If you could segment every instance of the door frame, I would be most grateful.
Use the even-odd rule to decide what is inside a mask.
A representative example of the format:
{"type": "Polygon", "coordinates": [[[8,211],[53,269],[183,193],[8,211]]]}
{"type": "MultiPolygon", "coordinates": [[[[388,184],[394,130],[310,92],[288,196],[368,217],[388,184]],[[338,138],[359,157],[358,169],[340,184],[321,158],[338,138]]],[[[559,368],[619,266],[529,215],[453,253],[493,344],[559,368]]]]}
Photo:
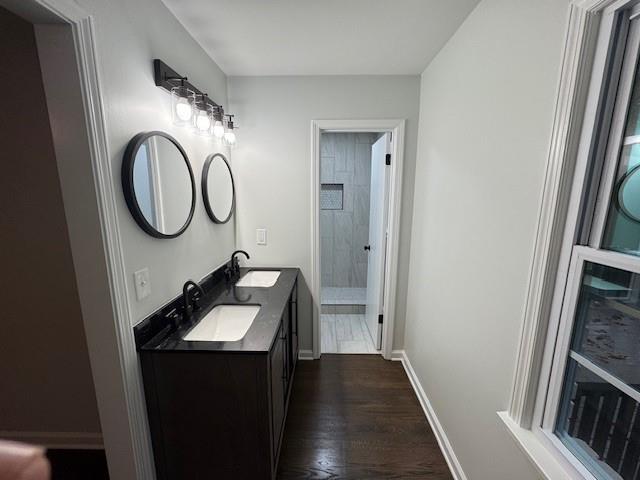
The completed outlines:
{"type": "Polygon", "coordinates": [[[392,132],[392,137],[389,194],[389,208],[388,225],[389,233],[385,265],[384,302],[383,314],[384,316],[381,354],[387,361],[392,359],[398,266],[399,262],[400,221],[401,213],[405,131],[405,119],[311,120],[311,157],[312,161],[311,176],[311,292],[313,303],[313,358],[317,359],[321,357],[320,325],[321,291],[320,244],[320,140],[322,131],[357,133],[376,132],[392,132]]]}
{"type": "Polygon", "coordinates": [[[102,432],[102,438],[111,479],[155,479],[155,472],[142,382],[131,324],[131,310],[128,300],[123,250],[117,213],[117,198],[107,132],[107,121],[103,98],[103,86],[94,16],[74,0],[0,0],[0,4],[22,16],[35,25],[42,23],[40,14],[45,11],[60,23],[70,27],[73,39],[84,119],[84,132],[79,132],[87,137],[82,156],[60,158],[56,155],[74,267],[102,432]],[[78,167],[90,177],[79,187],[76,176],[78,167]]]}

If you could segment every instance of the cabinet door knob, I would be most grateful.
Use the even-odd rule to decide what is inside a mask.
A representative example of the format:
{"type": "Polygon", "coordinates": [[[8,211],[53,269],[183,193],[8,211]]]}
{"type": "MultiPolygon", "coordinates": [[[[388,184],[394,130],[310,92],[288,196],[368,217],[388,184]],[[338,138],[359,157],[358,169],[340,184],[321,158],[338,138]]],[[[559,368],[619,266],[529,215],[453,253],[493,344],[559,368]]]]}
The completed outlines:
{"type": "Polygon", "coordinates": [[[371,246],[369,245],[365,245],[364,248],[365,251],[369,251],[371,250],[371,246]]]}

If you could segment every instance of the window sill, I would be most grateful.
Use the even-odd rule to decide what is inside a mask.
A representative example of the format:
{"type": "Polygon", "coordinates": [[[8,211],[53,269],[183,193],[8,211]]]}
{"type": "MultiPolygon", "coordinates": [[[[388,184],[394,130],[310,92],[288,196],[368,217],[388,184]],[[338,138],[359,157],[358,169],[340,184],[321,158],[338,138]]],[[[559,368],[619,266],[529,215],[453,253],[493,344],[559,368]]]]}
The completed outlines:
{"type": "Polygon", "coordinates": [[[509,416],[507,411],[496,412],[520,448],[534,465],[544,478],[548,480],[590,480],[594,477],[583,475],[575,469],[570,466],[567,461],[561,461],[549,448],[533,431],[525,429],[516,424],[509,416]]]}

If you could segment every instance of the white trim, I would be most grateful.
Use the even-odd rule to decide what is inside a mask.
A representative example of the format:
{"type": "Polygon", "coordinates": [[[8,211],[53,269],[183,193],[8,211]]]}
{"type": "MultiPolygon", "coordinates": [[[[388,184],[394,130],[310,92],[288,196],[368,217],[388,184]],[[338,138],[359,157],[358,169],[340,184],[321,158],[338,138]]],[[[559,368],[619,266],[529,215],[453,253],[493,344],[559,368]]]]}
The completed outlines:
{"type": "MultiPolygon", "coordinates": [[[[613,192],[618,166],[618,158],[624,142],[624,133],[626,125],[628,107],[631,98],[636,69],[636,63],[638,56],[638,40],[640,36],[640,27],[637,20],[630,25],[622,60],[622,70],[615,91],[616,95],[611,124],[607,137],[607,148],[600,180],[600,186],[597,197],[601,199],[610,198],[613,192]]],[[[607,217],[610,205],[609,201],[598,201],[596,207],[590,241],[590,245],[595,248],[599,248],[604,237],[607,217]]]]}
{"type": "Polygon", "coordinates": [[[455,480],[468,480],[442,426],[439,421],[435,412],[414,370],[409,359],[404,350],[394,350],[391,355],[391,359],[402,363],[404,369],[418,399],[430,426],[434,434],[452,475],[455,480]]]}
{"type": "Polygon", "coordinates": [[[318,359],[321,355],[320,340],[320,292],[321,288],[320,255],[319,195],[320,185],[320,131],[349,132],[392,132],[392,157],[390,177],[388,232],[388,252],[385,267],[384,316],[381,353],[385,359],[391,359],[393,344],[399,252],[400,225],[402,201],[402,181],[404,157],[405,127],[405,119],[364,119],[362,120],[312,120],[311,125],[311,157],[312,161],[311,176],[311,284],[311,290],[313,306],[313,356],[318,359]]]}
{"type": "Polygon", "coordinates": [[[403,360],[405,355],[405,351],[403,350],[393,350],[391,354],[390,359],[393,361],[401,361],[403,360]]]}
{"type": "Polygon", "coordinates": [[[51,432],[29,431],[8,431],[0,431],[0,438],[10,440],[38,445],[48,448],[65,449],[104,449],[102,433],[72,432],[51,432]]]}
{"type": "Polygon", "coordinates": [[[532,463],[543,477],[548,480],[595,480],[595,478],[581,466],[571,464],[555,445],[549,445],[551,439],[540,438],[534,431],[519,426],[510,416],[507,411],[497,412],[498,417],[500,418],[518,446],[532,463]]]}
{"type": "MultiPolygon", "coordinates": [[[[126,276],[123,250],[117,214],[116,193],[114,185],[111,180],[114,176],[107,140],[107,123],[103,103],[96,47],[93,19],[88,16],[79,22],[76,35],[77,50],[81,80],[83,84],[84,107],[87,117],[89,140],[93,170],[105,249],[105,259],[107,264],[114,311],[113,312],[120,356],[120,366],[129,420],[130,435],[133,445],[133,458],[138,479],[154,478],[155,474],[141,375],[139,370],[131,319],[133,317],[128,300],[126,276]]],[[[110,452],[107,450],[108,461],[110,452]]]]}
{"type": "MultiPolygon", "coordinates": [[[[103,247],[103,259],[107,269],[108,289],[104,294],[109,297],[112,308],[113,330],[118,360],[117,364],[105,354],[103,346],[107,339],[98,337],[99,330],[92,322],[92,296],[79,289],[90,359],[101,421],[108,464],[112,478],[119,478],[117,473],[128,469],[122,465],[132,465],[137,479],[153,479],[155,475],[142,383],[131,325],[132,317],[127,295],[124,259],[117,213],[116,192],[112,180],[114,174],[107,139],[107,123],[103,102],[94,18],[73,0],[33,0],[69,25],[73,33],[86,125],[88,143],[103,247]],[[123,409],[111,395],[114,391],[121,396],[116,400],[124,400],[123,409]],[[127,419],[122,417],[124,407],[127,419]]],[[[100,252],[95,250],[93,262],[99,262],[100,252]]],[[[82,270],[83,266],[76,264],[76,270],[82,270]]]]}
{"type": "Polygon", "coordinates": [[[580,141],[583,135],[582,129],[586,108],[590,123],[596,117],[595,107],[586,102],[596,50],[596,42],[602,11],[614,4],[618,0],[574,0],[569,9],[569,17],[563,52],[559,83],[550,144],[527,294],[521,330],[520,342],[509,409],[509,414],[516,424],[525,428],[531,428],[546,340],[547,327],[551,316],[557,277],[563,278],[568,267],[567,253],[563,251],[563,241],[570,208],[579,208],[570,204],[572,187],[577,159],[585,156],[580,141]]]}
{"type": "Polygon", "coordinates": [[[640,135],[634,135],[632,136],[628,136],[623,138],[623,144],[624,146],[633,145],[640,143],[640,135]]]}
{"type": "Polygon", "coordinates": [[[311,350],[299,350],[298,360],[314,360],[313,351],[311,350]]]}

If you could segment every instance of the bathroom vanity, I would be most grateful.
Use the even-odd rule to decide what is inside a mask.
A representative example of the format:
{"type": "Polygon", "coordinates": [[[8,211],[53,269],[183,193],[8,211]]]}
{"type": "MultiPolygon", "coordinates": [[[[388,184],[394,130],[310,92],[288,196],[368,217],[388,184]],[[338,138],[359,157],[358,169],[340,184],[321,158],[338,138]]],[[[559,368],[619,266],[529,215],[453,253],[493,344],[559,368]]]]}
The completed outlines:
{"type": "Polygon", "coordinates": [[[241,269],[240,276],[231,280],[225,279],[221,268],[201,283],[205,295],[198,300],[199,307],[188,320],[181,320],[182,297],[177,298],[134,328],[142,369],[147,407],[158,480],[217,478],[221,479],[275,479],[293,377],[298,354],[297,269],[279,269],[241,269]]]}

